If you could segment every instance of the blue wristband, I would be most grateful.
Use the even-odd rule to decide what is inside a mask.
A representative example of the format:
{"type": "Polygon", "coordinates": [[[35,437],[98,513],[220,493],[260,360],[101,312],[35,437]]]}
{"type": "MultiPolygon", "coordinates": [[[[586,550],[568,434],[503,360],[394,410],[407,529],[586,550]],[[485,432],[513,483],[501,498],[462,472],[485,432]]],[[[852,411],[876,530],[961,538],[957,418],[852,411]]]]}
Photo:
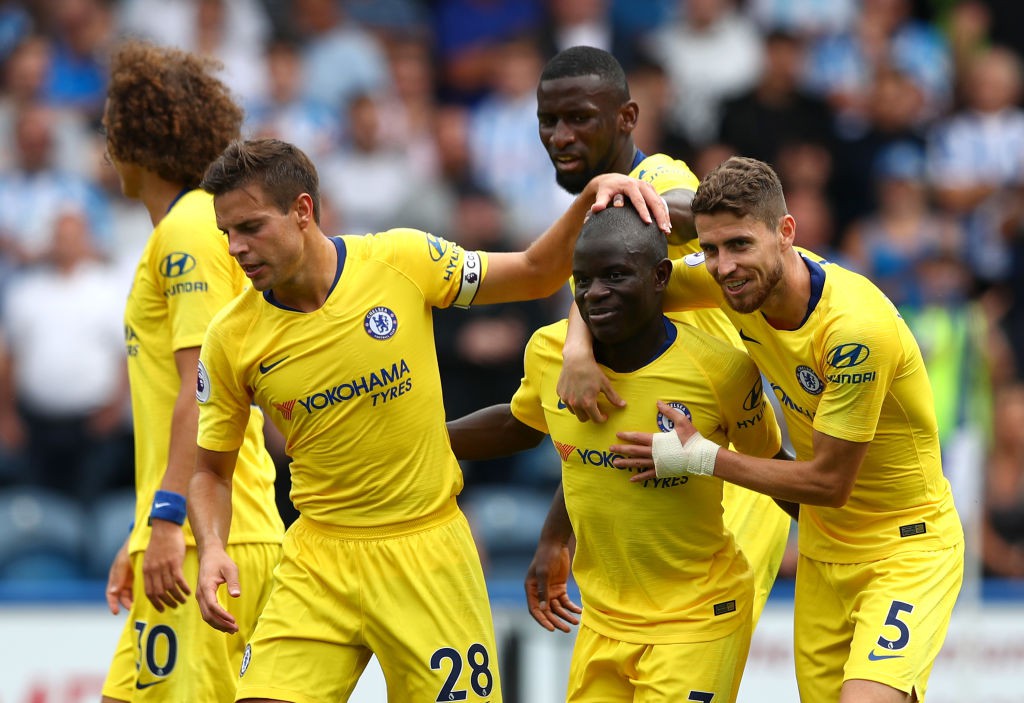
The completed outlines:
{"type": "Polygon", "coordinates": [[[180,525],[184,523],[186,516],[186,498],[182,495],[171,491],[159,490],[155,494],[150,515],[150,521],[154,518],[171,522],[180,525]]]}

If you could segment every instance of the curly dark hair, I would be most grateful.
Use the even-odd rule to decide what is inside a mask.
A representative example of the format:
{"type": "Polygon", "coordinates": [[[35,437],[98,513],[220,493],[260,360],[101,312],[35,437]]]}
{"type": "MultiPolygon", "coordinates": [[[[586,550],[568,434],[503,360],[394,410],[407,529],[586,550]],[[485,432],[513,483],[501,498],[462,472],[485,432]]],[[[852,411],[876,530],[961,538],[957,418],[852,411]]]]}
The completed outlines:
{"type": "Polygon", "coordinates": [[[191,188],[198,186],[208,165],[233,141],[239,138],[244,113],[231,95],[226,85],[212,74],[222,66],[219,62],[175,49],[133,40],[120,45],[112,56],[105,117],[108,152],[119,162],[135,164],[154,172],[165,180],[191,188]]]}

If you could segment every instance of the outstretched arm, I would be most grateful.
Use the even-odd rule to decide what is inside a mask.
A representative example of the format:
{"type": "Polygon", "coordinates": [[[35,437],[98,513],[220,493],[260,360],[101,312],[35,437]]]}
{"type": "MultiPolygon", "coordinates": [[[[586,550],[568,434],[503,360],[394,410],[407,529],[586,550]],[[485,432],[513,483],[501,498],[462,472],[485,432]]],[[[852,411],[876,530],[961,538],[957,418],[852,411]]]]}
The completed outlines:
{"type": "Polygon", "coordinates": [[[456,457],[461,460],[483,460],[507,456],[537,446],[546,435],[520,421],[513,415],[509,404],[497,404],[446,423],[452,448],[456,457]]]}
{"type": "Polygon", "coordinates": [[[576,238],[588,213],[608,206],[622,205],[627,197],[645,222],[655,221],[663,231],[668,232],[671,226],[665,203],[650,184],[619,174],[603,174],[594,178],[563,215],[543,234],[524,251],[511,253],[488,253],[488,273],[482,281],[474,299],[475,305],[549,297],[565,284],[571,273],[572,254],[576,238]]]}

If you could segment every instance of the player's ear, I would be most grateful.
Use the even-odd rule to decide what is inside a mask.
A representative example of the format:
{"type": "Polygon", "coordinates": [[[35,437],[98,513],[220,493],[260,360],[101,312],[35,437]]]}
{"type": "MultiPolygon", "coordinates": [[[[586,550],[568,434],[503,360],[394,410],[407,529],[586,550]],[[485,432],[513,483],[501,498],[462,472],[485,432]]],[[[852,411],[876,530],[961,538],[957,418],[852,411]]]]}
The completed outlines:
{"type": "Polygon", "coordinates": [[[795,239],[796,229],[796,222],[792,215],[786,213],[779,220],[778,230],[782,240],[783,247],[786,248],[792,246],[795,239]]]}
{"type": "Polygon", "coordinates": [[[311,196],[306,193],[302,193],[296,199],[293,206],[297,219],[298,223],[302,229],[307,228],[314,220],[314,211],[313,202],[311,196]]]}
{"type": "Polygon", "coordinates": [[[631,100],[625,103],[620,107],[618,117],[619,127],[620,131],[627,134],[632,133],[637,124],[639,115],[639,106],[635,101],[631,100]]]}
{"type": "Polygon", "coordinates": [[[672,269],[672,263],[670,259],[666,258],[657,263],[654,270],[655,282],[655,288],[658,292],[662,292],[666,287],[670,278],[672,269]]]}

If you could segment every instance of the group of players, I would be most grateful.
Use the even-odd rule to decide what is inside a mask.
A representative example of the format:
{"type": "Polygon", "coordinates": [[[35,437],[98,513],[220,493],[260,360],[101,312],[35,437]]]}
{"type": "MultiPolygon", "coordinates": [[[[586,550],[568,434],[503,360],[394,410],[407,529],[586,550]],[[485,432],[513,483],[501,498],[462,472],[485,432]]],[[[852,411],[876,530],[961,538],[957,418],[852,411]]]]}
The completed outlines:
{"type": "Polygon", "coordinates": [[[731,158],[699,183],[683,162],[639,151],[631,136],[639,115],[620,65],[603,50],[575,46],[549,61],[538,86],[539,132],[564,188],[579,195],[566,213],[523,252],[467,252],[455,242],[412,229],[332,237],[321,232],[317,169],[298,148],[272,139],[239,141],[241,113],[206,61],[176,50],[129,42],[114,55],[104,120],[108,153],[126,196],[143,201],[155,226],[136,272],[124,319],[136,438],[137,511],[133,531],[111,566],[108,603],[130,611],[103,690],[103,701],[347,701],[372,654],[382,665],[390,701],[502,700],[491,612],[478,554],[456,498],[463,484],[458,461],[519,451],[550,435],[562,457],[562,479],[526,580],[530,613],[549,630],[579,624],[566,696],[573,701],[735,701],[752,634],[781,560],[791,517],[798,518],[800,555],[795,602],[796,674],[802,701],[921,701],[962,580],[963,535],[941,467],[931,393],[918,346],[897,312],[870,282],[794,246],[795,226],[772,168],[753,159],[731,158]],[[524,378],[512,401],[445,423],[430,310],[544,297],[559,289],[571,273],[575,301],[568,320],[537,330],[526,349],[524,378]],[[264,417],[284,434],[298,519],[285,533],[274,506],[273,465],[261,442],[264,417]],[[779,401],[797,457],[788,456],[762,379],[779,401]],[[566,595],[571,540],[583,607],[566,595]]]}

